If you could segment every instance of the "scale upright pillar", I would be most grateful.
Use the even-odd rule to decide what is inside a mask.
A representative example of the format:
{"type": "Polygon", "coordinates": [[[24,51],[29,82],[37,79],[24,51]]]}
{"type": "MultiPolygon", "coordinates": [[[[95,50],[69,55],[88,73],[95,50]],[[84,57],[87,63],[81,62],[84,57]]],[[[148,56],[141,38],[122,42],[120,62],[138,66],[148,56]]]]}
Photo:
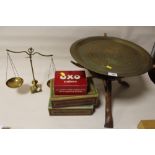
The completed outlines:
{"type": "Polygon", "coordinates": [[[32,61],[32,54],[34,51],[34,49],[32,48],[30,48],[28,49],[30,61],[32,73],[33,77],[32,86],[30,87],[31,93],[35,93],[43,91],[42,90],[42,85],[37,83],[39,82],[35,79],[33,66],[32,61]]]}

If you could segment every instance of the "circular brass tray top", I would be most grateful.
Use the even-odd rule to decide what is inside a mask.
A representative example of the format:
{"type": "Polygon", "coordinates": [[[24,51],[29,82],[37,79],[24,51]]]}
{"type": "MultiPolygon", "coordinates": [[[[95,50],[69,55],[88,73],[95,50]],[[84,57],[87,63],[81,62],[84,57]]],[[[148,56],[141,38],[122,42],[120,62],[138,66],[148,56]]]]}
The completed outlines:
{"type": "Polygon", "coordinates": [[[6,85],[11,88],[16,88],[21,87],[23,83],[23,79],[19,77],[14,77],[12,78],[8,80],[7,79],[6,85]]]}
{"type": "Polygon", "coordinates": [[[129,41],[118,38],[105,36],[97,36],[93,37],[90,37],[79,40],[72,44],[70,51],[72,56],[80,65],[89,70],[99,74],[113,76],[122,77],[135,76],[140,75],[144,73],[149,71],[152,67],[153,65],[151,56],[148,54],[146,50],[136,44],[129,41]]]}

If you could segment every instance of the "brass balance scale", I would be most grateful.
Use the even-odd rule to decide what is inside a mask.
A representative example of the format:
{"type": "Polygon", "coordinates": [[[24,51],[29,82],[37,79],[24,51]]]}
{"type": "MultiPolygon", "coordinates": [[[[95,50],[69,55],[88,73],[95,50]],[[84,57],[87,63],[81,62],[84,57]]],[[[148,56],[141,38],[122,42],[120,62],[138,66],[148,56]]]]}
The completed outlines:
{"type": "Polygon", "coordinates": [[[106,99],[105,108],[105,127],[111,128],[113,127],[112,106],[112,82],[113,80],[117,80],[120,84],[126,87],[130,87],[128,83],[122,80],[123,77],[137,76],[149,71],[153,69],[153,63],[152,58],[145,49],[132,42],[118,38],[106,36],[108,35],[106,34],[103,36],[90,37],[79,40],[72,44],[70,51],[72,56],[76,62],[71,62],[79,67],[80,67],[88,69],[92,75],[92,77],[100,78],[104,81],[105,95],[105,101],[106,99]]]}
{"type": "MultiPolygon", "coordinates": [[[[7,79],[7,71],[6,72],[6,85],[11,88],[16,88],[21,87],[24,81],[23,78],[20,77],[14,64],[12,59],[11,58],[10,53],[14,53],[18,54],[21,53],[25,53],[27,54],[30,61],[31,68],[32,72],[33,79],[32,82],[32,86],[30,87],[31,93],[37,93],[42,91],[42,85],[38,83],[38,82],[35,77],[34,73],[34,69],[32,61],[32,56],[36,55],[34,54],[39,54],[40,56],[47,57],[51,57],[51,61],[50,65],[49,72],[50,73],[50,70],[53,64],[53,70],[55,70],[55,66],[53,60],[53,55],[45,55],[38,52],[34,52],[34,49],[33,48],[29,48],[28,51],[22,51],[18,52],[9,50],[7,48],[6,52],[7,50],[7,69],[8,71],[8,61],[10,62],[14,75],[14,77],[9,79],[7,79]]],[[[50,74],[48,74],[48,78],[49,80],[47,82],[47,86],[50,87],[50,81],[49,76],[50,74]]]]}

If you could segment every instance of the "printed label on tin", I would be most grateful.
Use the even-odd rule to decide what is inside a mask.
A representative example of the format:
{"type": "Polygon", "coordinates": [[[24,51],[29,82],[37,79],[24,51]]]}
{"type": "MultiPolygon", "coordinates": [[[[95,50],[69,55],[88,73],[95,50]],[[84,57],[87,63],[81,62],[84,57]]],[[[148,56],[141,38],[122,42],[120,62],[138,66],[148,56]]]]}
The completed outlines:
{"type": "Polygon", "coordinates": [[[55,72],[54,87],[54,91],[56,95],[85,95],[87,91],[87,80],[86,76],[85,71],[57,71],[55,72]]]}
{"type": "Polygon", "coordinates": [[[109,77],[110,76],[114,76],[117,77],[117,73],[108,72],[109,77]]]}

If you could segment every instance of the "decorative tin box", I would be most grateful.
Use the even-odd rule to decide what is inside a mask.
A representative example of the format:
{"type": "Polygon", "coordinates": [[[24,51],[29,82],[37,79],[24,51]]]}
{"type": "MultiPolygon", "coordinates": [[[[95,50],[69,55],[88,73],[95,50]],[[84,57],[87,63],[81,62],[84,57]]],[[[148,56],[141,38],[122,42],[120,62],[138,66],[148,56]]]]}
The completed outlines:
{"type": "Polygon", "coordinates": [[[55,95],[85,95],[87,92],[87,81],[85,73],[85,71],[57,71],[55,72],[54,87],[54,91],[55,95]]]}

